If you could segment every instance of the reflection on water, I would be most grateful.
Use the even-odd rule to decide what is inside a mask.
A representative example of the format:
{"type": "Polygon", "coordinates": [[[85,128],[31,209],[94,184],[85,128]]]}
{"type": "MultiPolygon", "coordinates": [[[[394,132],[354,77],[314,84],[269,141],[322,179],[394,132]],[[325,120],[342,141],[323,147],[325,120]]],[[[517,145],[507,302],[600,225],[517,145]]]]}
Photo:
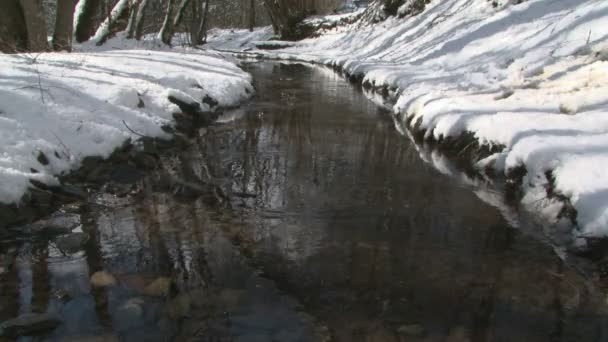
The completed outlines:
{"type": "Polygon", "coordinates": [[[1,242],[2,262],[12,266],[0,269],[0,321],[31,312],[55,314],[63,322],[56,328],[36,337],[41,340],[90,340],[265,341],[606,341],[606,309],[602,292],[561,259],[547,246],[511,227],[517,219],[481,201],[468,184],[446,176],[421,161],[417,149],[396,131],[391,120],[355,89],[328,70],[298,65],[258,63],[246,66],[257,81],[257,97],[250,105],[222,117],[222,124],[203,130],[188,149],[164,156],[159,167],[134,186],[130,196],[120,197],[105,193],[96,194],[84,205],[64,210],[80,214],[80,230],[88,236],[75,248],[67,248],[64,241],[40,239],[1,242]],[[231,199],[224,207],[208,206],[213,197],[165,186],[168,178],[186,184],[218,184],[231,199]],[[103,270],[111,281],[90,283],[91,275],[103,270]]]}

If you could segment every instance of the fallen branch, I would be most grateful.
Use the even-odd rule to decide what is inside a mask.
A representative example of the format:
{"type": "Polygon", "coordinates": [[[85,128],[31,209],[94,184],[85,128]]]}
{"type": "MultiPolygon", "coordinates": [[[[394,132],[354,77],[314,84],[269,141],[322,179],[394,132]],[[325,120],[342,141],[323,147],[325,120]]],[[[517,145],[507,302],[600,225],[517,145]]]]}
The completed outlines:
{"type": "Polygon", "coordinates": [[[69,160],[73,159],[72,158],[72,154],[70,150],[65,144],[62,139],[57,136],[52,130],[51,132],[58,141],[61,146],[62,147],[64,156],[69,160]]]}
{"type": "Polygon", "coordinates": [[[41,102],[44,104],[45,104],[44,95],[41,83],[41,77],[40,73],[38,69],[38,67],[36,64],[36,71],[38,79],[38,85],[40,93],[41,98],[41,102]]]}
{"type": "Polygon", "coordinates": [[[134,134],[141,137],[146,137],[146,136],[142,134],[135,131],[128,126],[125,120],[122,120],[122,122],[129,131],[134,134]]]}

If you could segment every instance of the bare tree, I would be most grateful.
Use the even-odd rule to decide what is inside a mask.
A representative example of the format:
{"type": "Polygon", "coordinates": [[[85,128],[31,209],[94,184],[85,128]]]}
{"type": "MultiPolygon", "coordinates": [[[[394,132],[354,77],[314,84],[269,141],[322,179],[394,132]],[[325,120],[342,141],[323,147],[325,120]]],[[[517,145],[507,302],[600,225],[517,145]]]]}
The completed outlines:
{"type": "Polygon", "coordinates": [[[23,18],[24,16],[27,32],[28,51],[45,51],[49,48],[47,39],[47,35],[45,17],[42,6],[42,2],[39,0],[20,0],[21,7],[23,11],[23,18]]]}
{"type": "Polygon", "coordinates": [[[143,27],[145,11],[148,3],[148,0],[141,0],[138,6],[136,19],[135,24],[135,30],[134,35],[137,40],[140,40],[143,34],[143,27]]]}
{"type": "Polygon", "coordinates": [[[130,0],[119,0],[110,12],[106,18],[101,24],[97,30],[93,38],[97,43],[95,44],[99,45],[103,44],[116,30],[120,30],[116,26],[118,19],[125,15],[125,13],[128,13],[128,9],[130,4],[130,0]]]}
{"type": "Polygon", "coordinates": [[[207,25],[209,9],[210,0],[205,0],[205,5],[200,23],[198,31],[199,43],[198,41],[196,45],[202,44],[206,43],[207,35],[207,25]]]}
{"type": "Polygon", "coordinates": [[[191,12],[189,25],[190,41],[191,45],[194,46],[198,44],[200,40],[198,36],[198,28],[200,20],[202,20],[201,15],[202,17],[202,0],[191,0],[190,2],[191,12]]]}
{"type": "Polygon", "coordinates": [[[78,4],[79,10],[76,17],[74,21],[74,37],[77,42],[83,42],[88,40],[95,32],[95,23],[94,19],[101,7],[102,0],[81,0],[78,4]]]}
{"type": "Polygon", "coordinates": [[[173,22],[173,27],[176,28],[180,25],[181,22],[185,12],[185,10],[190,1],[191,0],[182,0],[182,1],[178,9],[174,19],[173,22]]]}
{"type": "Polygon", "coordinates": [[[57,51],[60,50],[64,50],[71,51],[73,31],[73,19],[75,3],[75,0],[57,0],[57,7],[54,32],[53,37],[53,49],[57,51]]]}
{"type": "Polygon", "coordinates": [[[2,11],[0,11],[0,52],[9,53],[24,51],[27,49],[27,31],[23,13],[19,4],[18,0],[2,0],[2,11]]]}
{"type": "Polygon", "coordinates": [[[174,30],[173,24],[174,0],[168,0],[167,5],[165,17],[162,27],[159,33],[159,37],[164,44],[170,45],[173,36],[174,30]]]}
{"type": "Polygon", "coordinates": [[[130,39],[134,38],[136,25],[136,20],[138,12],[140,0],[131,0],[129,16],[129,18],[127,26],[125,30],[127,33],[127,38],[130,39]]]}
{"type": "Polygon", "coordinates": [[[255,8],[255,0],[250,0],[249,22],[249,30],[252,32],[254,30],[255,24],[255,15],[256,17],[255,8]]]}
{"type": "Polygon", "coordinates": [[[306,16],[316,11],[315,4],[307,0],[265,0],[264,4],[271,20],[274,31],[284,39],[302,39],[306,34],[306,25],[300,25],[306,16]]]}

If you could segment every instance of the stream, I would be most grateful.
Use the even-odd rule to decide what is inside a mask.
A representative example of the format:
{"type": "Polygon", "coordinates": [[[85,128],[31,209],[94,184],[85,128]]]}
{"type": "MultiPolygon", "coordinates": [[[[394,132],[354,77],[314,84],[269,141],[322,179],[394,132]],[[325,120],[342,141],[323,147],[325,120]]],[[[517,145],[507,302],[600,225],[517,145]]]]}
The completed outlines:
{"type": "MultiPolygon", "coordinates": [[[[71,230],[54,237],[31,235],[0,240],[0,322],[24,315],[34,322],[19,329],[4,325],[5,340],[32,341],[561,341],[608,341],[608,314],[605,290],[577,268],[564,261],[549,244],[525,233],[527,224],[484,200],[469,182],[447,175],[421,159],[421,150],[399,132],[390,116],[332,70],[298,64],[251,62],[243,65],[253,75],[257,94],[250,103],[222,115],[217,123],[198,132],[182,150],[162,154],[157,168],[92,193],[87,200],[67,205],[45,222],[71,230]],[[45,314],[33,319],[28,313],[45,314]]],[[[489,190],[484,196],[502,196],[489,190]]]]}

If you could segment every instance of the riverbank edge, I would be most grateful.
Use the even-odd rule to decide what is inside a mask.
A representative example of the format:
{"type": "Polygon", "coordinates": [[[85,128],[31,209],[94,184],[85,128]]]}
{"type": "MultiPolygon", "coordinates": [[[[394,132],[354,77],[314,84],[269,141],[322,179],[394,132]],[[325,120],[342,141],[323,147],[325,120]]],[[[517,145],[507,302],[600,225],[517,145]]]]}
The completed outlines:
{"type": "MultiPolygon", "coordinates": [[[[504,173],[498,173],[489,165],[481,169],[475,165],[483,159],[493,154],[503,152],[507,148],[502,143],[483,143],[476,137],[474,132],[465,131],[457,136],[436,138],[431,134],[427,134],[427,129],[421,127],[422,118],[406,117],[402,114],[390,111],[393,119],[408,131],[407,138],[419,146],[425,145],[442,153],[467,174],[481,178],[488,178],[497,183],[504,184],[505,202],[519,208],[524,195],[523,181],[528,172],[527,166],[523,164],[504,173]]],[[[313,61],[292,56],[288,58],[277,57],[263,51],[238,51],[220,50],[225,53],[231,53],[236,57],[242,60],[250,59],[270,61],[300,63],[329,68],[369,95],[379,95],[382,99],[383,107],[392,108],[397,102],[397,89],[386,84],[377,85],[365,80],[366,74],[362,72],[354,74],[348,72],[344,66],[338,63],[313,61]]],[[[558,202],[562,207],[553,223],[565,221],[571,226],[574,235],[581,230],[577,220],[578,213],[570,198],[556,190],[555,181],[552,169],[545,172],[548,182],[545,191],[546,198],[551,201],[558,202]]],[[[603,259],[608,253],[608,238],[602,237],[591,237],[579,236],[586,242],[581,245],[566,246],[569,252],[594,259],[603,259]]],[[[542,217],[540,213],[532,213],[547,224],[547,217],[542,217]]],[[[370,101],[374,102],[371,98],[367,96],[370,101]]]]}
{"type": "Polygon", "coordinates": [[[180,112],[174,113],[172,125],[165,125],[160,128],[170,135],[169,139],[159,138],[136,134],[140,137],[134,140],[127,138],[106,159],[99,156],[84,157],[79,167],[64,175],[57,175],[60,185],[50,185],[31,179],[28,192],[24,194],[19,203],[4,204],[0,202],[0,236],[19,232],[9,232],[13,228],[17,231],[19,227],[29,224],[48,216],[60,209],[64,205],[80,201],[85,201],[91,192],[98,190],[114,177],[113,172],[120,165],[139,172],[143,172],[155,167],[160,154],[165,151],[189,144],[189,139],[201,129],[212,125],[222,113],[236,108],[251,99],[254,93],[248,93],[249,97],[238,104],[233,106],[216,106],[218,102],[214,99],[206,97],[204,101],[213,105],[211,111],[202,111],[199,103],[188,103],[169,95],[168,100],[180,108],[180,112]]]}

